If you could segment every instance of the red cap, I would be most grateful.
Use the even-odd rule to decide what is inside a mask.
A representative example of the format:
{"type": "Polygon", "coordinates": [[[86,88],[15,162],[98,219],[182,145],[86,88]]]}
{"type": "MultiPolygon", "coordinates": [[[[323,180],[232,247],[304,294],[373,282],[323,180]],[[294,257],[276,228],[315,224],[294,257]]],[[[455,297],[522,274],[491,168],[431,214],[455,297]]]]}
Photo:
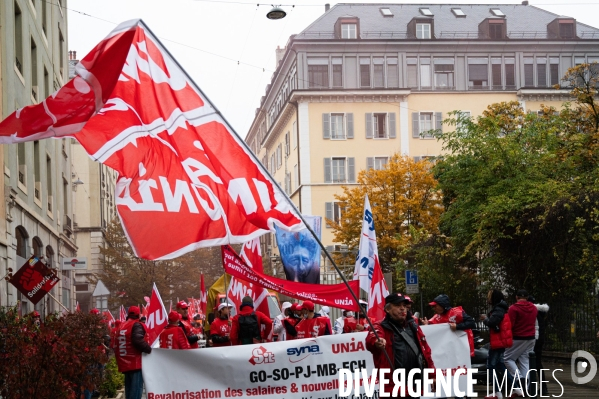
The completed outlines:
{"type": "Polygon", "coordinates": [[[409,296],[405,295],[404,294],[404,298],[410,303],[414,303],[413,302],[409,296]]]}
{"type": "Polygon", "coordinates": [[[173,323],[177,322],[181,319],[180,314],[175,311],[171,311],[168,315],[168,319],[169,323],[173,323]]]}
{"type": "Polygon", "coordinates": [[[429,303],[430,306],[434,306],[438,304],[434,301],[429,303]]]}
{"type": "Polygon", "coordinates": [[[290,308],[292,312],[296,312],[301,310],[301,306],[297,303],[293,303],[290,308]]]}
{"type": "Polygon", "coordinates": [[[314,307],[314,303],[311,301],[307,300],[303,302],[301,308],[302,310],[306,310],[313,311],[315,306],[314,307]]]}
{"type": "Polygon", "coordinates": [[[31,311],[31,316],[34,317],[41,317],[39,312],[37,311],[33,311],[32,313],[31,311]]]}
{"type": "Polygon", "coordinates": [[[128,315],[131,316],[138,316],[140,315],[140,311],[139,307],[135,306],[130,306],[128,310],[128,315]]]}
{"type": "Polygon", "coordinates": [[[90,310],[90,314],[93,314],[97,315],[101,313],[100,312],[98,309],[94,308],[90,310]]]}
{"type": "Polygon", "coordinates": [[[184,301],[179,301],[176,306],[176,308],[182,309],[186,309],[188,308],[188,304],[184,301]]]}

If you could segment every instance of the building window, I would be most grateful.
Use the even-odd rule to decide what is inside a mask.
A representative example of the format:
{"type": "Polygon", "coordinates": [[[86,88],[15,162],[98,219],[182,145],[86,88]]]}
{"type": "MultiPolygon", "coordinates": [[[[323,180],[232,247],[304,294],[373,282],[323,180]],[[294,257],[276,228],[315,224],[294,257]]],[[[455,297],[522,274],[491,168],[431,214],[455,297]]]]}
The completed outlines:
{"type": "Polygon", "coordinates": [[[276,167],[276,152],[272,154],[271,153],[270,164],[270,172],[273,177],[275,173],[277,168],[276,167]]]}
{"type": "Polygon", "coordinates": [[[451,10],[454,15],[459,18],[464,18],[467,16],[461,8],[452,8],[451,10]]]}
{"type": "Polygon", "coordinates": [[[407,82],[408,88],[418,88],[417,73],[417,58],[407,58],[407,82]]]}
{"type": "Polygon", "coordinates": [[[383,88],[385,87],[384,64],[384,58],[380,57],[375,57],[373,60],[374,87],[377,88],[383,88]]]}
{"type": "Polygon", "coordinates": [[[308,70],[309,88],[329,88],[329,75],[328,58],[309,58],[308,61],[308,70]]]}
{"type": "Polygon", "coordinates": [[[46,248],[46,263],[48,267],[53,268],[54,262],[54,251],[53,249],[49,244],[46,248]]]}
{"type": "Polygon", "coordinates": [[[22,226],[18,226],[15,230],[16,246],[16,255],[21,257],[27,259],[29,258],[28,251],[28,242],[27,240],[29,236],[26,231],[22,226]]]}
{"type": "Polygon", "coordinates": [[[341,24],[341,27],[342,39],[356,39],[357,37],[357,25],[355,24],[341,24]]]}
{"type": "Polygon", "coordinates": [[[283,159],[282,152],[282,143],[280,143],[277,148],[276,154],[277,162],[277,170],[281,168],[282,164],[282,157],[283,159]]]}
{"type": "Polygon", "coordinates": [[[412,137],[415,138],[432,138],[436,130],[437,131],[441,131],[442,127],[442,112],[413,112],[412,115],[413,128],[412,137]]]}
{"type": "Polygon", "coordinates": [[[419,10],[422,15],[427,16],[433,16],[433,14],[430,10],[429,8],[420,8],[419,10]]]}
{"type": "Polygon", "coordinates": [[[72,228],[71,224],[71,220],[69,216],[69,192],[70,192],[69,188],[69,184],[67,180],[63,176],[63,209],[62,211],[64,216],[62,217],[65,227],[67,226],[70,228],[72,228]]]}
{"type": "Polygon", "coordinates": [[[19,6],[15,0],[14,5],[15,14],[14,19],[15,54],[15,64],[19,72],[23,75],[23,37],[22,18],[22,14],[19,6]]]}
{"type": "Polygon", "coordinates": [[[431,24],[416,24],[416,38],[419,39],[431,39],[431,24]]]}
{"type": "Polygon", "coordinates": [[[534,61],[532,57],[525,57],[524,60],[524,85],[527,87],[533,87],[534,85],[534,61]]]}
{"type": "Polygon", "coordinates": [[[516,88],[515,79],[515,58],[504,58],[504,66],[505,82],[506,90],[512,90],[516,88]]]}
{"type": "Polygon", "coordinates": [[[341,224],[342,208],[340,202],[325,202],[325,218],[327,221],[326,225],[327,229],[332,227],[329,221],[333,221],[335,224],[339,225],[341,224]]]}
{"type": "Polygon", "coordinates": [[[45,90],[43,95],[44,97],[48,97],[51,93],[50,83],[49,74],[46,67],[44,65],[44,90],[45,90]]]}
{"type": "Polygon", "coordinates": [[[539,57],[536,59],[537,73],[537,87],[547,87],[547,60],[548,59],[539,57]]]}
{"type": "Polygon", "coordinates": [[[432,88],[431,79],[431,71],[430,58],[420,58],[420,89],[424,89],[424,90],[432,88]]]}
{"type": "Polygon", "coordinates": [[[575,32],[574,27],[574,23],[570,22],[564,23],[560,22],[559,25],[559,32],[560,38],[565,39],[571,39],[575,37],[574,32],[575,32]]]}
{"type": "Polygon", "coordinates": [[[290,152],[290,132],[288,131],[285,136],[285,155],[288,156],[289,156],[290,152]]]}
{"type": "Polygon", "coordinates": [[[323,138],[337,140],[352,139],[354,138],[353,127],[353,113],[323,113],[323,138]]]}
{"type": "Polygon", "coordinates": [[[366,113],[366,138],[369,139],[375,138],[383,139],[396,137],[396,113],[366,113]]]}
{"type": "Polygon", "coordinates": [[[489,35],[490,39],[504,39],[504,21],[497,21],[489,20],[489,35]]]}
{"type": "Polygon", "coordinates": [[[488,58],[469,58],[468,61],[469,88],[474,89],[484,89],[488,88],[488,58]]]}
{"type": "Polygon", "coordinates": [[[42,8],[41,24],[43,33],[47,38],[47,2],[46,0],[42,0],[41,2],[42,8]]]}
{"type": "Polygon", "coordinates": [[[63,80],[65,79],[64,60],[66,56],[65,43],[64,37],[63,36],[62,31],[59,30],[59,54],[60,76],[63,80]]]}
{"type": "Polygon", "coordinates": [[[41,201],[41,186],[40,155],[40,151],[39,149],[40,145],[39,141],[34,141],[34,197],[41,201]]]}
{"type": "Polygon", "coordinates": [[[343,87],[343,71],[342,58],[333,58],[332,61],[333,82],[333,87],[338,88],[343,87]]]}
{"type": "Polygon", "coordinates": [[[52,163],[51,158],[47,155],[46,162],[46,167],[47,189],[48,196],[47,201],[47,207],[48,212],[52,213],[53,211],[53,195],[52,172],[52,163]]]}
{"type": "Polygon", "coordinates": [[[503,88],[502,83],[502,58],[491,58],[491,85],[493,90],[500,90],[503,88]]]}
{"type": "Polygon", "coordinates": [[[27,169],[25,149],[25,143],[18,143],[17,146],[18,168],[18,182],[26,187],[27,179],[27,169]]]}
{"type": "Polygon", "coordinates": [[[492,8],[491,10],[490,8],[490,12],[495,16],[501,17],[505,17],[505,15],[501,10],[496,8],[492,8]]]}
{"type": "Polygon", "coordinates": [[[44,256],[44,247],[39,237],[35,237],[32,239],[33,247],[33,255],[39,259],[39,258],[44,256]]]}
{"type": "Polygon", "coordinates": [[[363,87],[369,87],[371,86],[370,77],[370,58],[360,58],[360,86],[363,87]]]}
{"type": "Polygon", "coordinates": [[[388,157],[368,157],[367,160],[367,169],[383,170],[385,167],[388,161],[388,157]]]}
{"type": "Polygon", "coordinates": [[[355,158],[334,157],[332,158],[325,158],[324,161],[325,183],[355,183],[355,158]]]}
{"type": "Polygon", "coordinates": [[[381,14],[385,17],[392,17],[393,15],[392,11],[388,8],[380,8],[380,10],[381,14]]]}
{"type": "Polygon", "coordinates": [[[291,176],[289,172],[287,172],[285,176],[285,190],[286,194],[290,194],[292,189],[291,188],[291,176]]]}
{"type": "Polygon", "coordinates": [[[374,131],[373,129],[374,138],[388,138],[387,127],[387,113],[375,113],[373,115],[374,131]]]}
{"type": "Polygon", "coordinates": [[[31,68],[31,82],[32,86],[31,93],[32,99],[34,103],[38,102],[39,98],[38,79],[37,51],[37,47],[32,37],[30,40],[30,46],[31,68]]]}
{"type": "Polygon", "coordinates": [[[434,61],[434,78],[435,88],[444,89],[454,89],[454,59],[451,58],[447,59],[439,59],[435,58],[434,61]]]}
{"type": "Polygon", "coordinates": [[[552,57],[550,59],[550,85],[553,86],[559,84],[559,58],[555,57],[556,58],[552,57]]]}
{"type": "Polygon", "coordinates": [[[397,58],[387,58],[386,63],[387,61],[387,88],[399,88],[399,75],[398,62],[397,58]]]}

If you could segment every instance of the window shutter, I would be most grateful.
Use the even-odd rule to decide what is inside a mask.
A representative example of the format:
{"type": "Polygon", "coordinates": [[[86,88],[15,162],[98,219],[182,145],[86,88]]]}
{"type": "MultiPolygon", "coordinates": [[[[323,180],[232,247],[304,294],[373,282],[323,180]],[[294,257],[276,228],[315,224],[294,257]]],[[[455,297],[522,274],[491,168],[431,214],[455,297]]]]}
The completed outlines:
{"type": "Polygon", "coordinates": [[[330,139],[330,114],[326,113],[324,113],[322,114],[323,118],[323,138],[326,139],[330,139]]]}
{"type": "Polygon", "coordinates": [[[353,113],[348,113],[346,114],[347,134],[347,138],[349,139],[353,139],[354,137],[354,126],[353,113]]]}
{"type": "Polygon", "coordinates": [[[331,158],[324,158],[324,182],[327,183],[332,183],[331,163],[331,158]]]}
{"type": "Polygon", "coordinates": [[[442,131],[442,113],[440,112],[435,112],[435,129],[440,132],[442,131]]]}
{"type": "Polygon", "coordinates": [[[355,183],[355,158],[353,157],[349,157],[351,158],[347,158],[348,168],[348,182],[351,183],[355,183]]]}
{"type": "Polygon", "coordinates": [[[373,114],[371,113],[366,113],[366,139],[373,138],[373,114]]]}
{"type": "MultiPolygon", "coordinates": [[[[331,202],[325,202],[325,218],[328,220],[332,220],[333,218],[333,203],[331,202]]],[[[326,227],[327,228],[331,228],[331,225],[327,222],[325,223],[326,227]]]]}
{"type": "Polygon", "coordinates": [[[374,158],[372,157],[367,157],[367,170],[369,170],[374,168],[374,158]]]}
{"type": "Polygon", "coordinates": [[[420,132],[419,117],[419,113],[417,112],[413,112],[412,115],[413,128],[412,135],[413,138],[420,138],[420,132]]]}
{"type": "Polygon", "coordinates": [[[396,114],[394,113],[390,113],[388,114],[389,118],[389,138],[396,138],[396,114]]]}

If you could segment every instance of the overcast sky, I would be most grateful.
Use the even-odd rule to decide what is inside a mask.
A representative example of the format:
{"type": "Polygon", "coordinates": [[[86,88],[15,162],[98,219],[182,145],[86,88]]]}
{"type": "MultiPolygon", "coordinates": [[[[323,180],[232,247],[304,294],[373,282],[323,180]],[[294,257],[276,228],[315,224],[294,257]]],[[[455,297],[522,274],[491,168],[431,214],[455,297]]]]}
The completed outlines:
{"type": "MultiPolygon", "coordinates": [[[[284,47],[290,35],[298,33],[323,14],[326,1],[308,0],[296,3],[285,1],[286,18],[276,21],[268,20],[265,15],[273,7],[242,0],[235,1],[203,0],[68,0],[68,49],[77,51],[78,60],[82,58],[119,23],[131,19],[141,18],[169,50],[242,137],[246,135],[261,97],[275,69],[275,50],[277,46],[284,47]]],[[[599,4],[581,0],[541,0],[528,3],[557,14],[573,17],[579,22],[598,27],[599,4]]],[[[460,0],[441,4],[517,4],[521,2],[501,2],[460,0]]],[[[408,1],[402,3],[433,4],[420,1],[408,1]]],[[[361,1],[360,3],[383,3],[379,1],[361,1]]]]}

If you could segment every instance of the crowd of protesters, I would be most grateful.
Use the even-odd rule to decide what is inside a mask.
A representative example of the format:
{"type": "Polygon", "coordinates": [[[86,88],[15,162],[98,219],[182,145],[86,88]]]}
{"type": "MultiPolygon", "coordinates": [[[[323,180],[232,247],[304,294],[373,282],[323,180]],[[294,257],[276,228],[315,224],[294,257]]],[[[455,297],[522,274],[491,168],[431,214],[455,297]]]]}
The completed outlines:
{"type": "MultiPolygon", "coordinates": [[[[467,335],[470,351],[470,356],[474,356],[474,342],[472,330],[476,328],[475,319],[467,314],[461,306],[452,306],[448,295],[439,295],[429,304],[434,315],[430,318],[419,318],[410,311],[413,303],[409,296],[395,292],[385,298],[385,318],[381,320],[367,320],[367,302],[360,300],[360,310],[355,312],[343,310],[342,315],[331,324],[330,309],[327,305],[315,313],[315,304],[307,299],[301,303],[282,302],[281,307],[282,313],[273,319],[255,309],[251,296],[244,297],[236,314],[232,316],[234,306],[228,302],[218,303],[208,329],[204,332],[202,316],[196,315],[190,321],[187,302],[180,301],[168,315],[168,325],[159,336],[160,348],[182,350],[206,347],[218,347],[243,345],[319,337],[324,335],[353,333],[367,331],[366,347],[372,354],[376,367],[389,367],[409,369],[415,368],[434,367],[431,351],[420,325],[445,324],[453,331],[464,331],[467,335]]],[[[480,321],[489,328],[490,347],[487,365],[488,372],[494,372],[501,379],[506,372],[510,387],[516,381],[517,388],[511,397],[521,397],[525,392],[524,379],[529,370],[528,352],[537,352],[537,365],[541,362],[544,322],[548,309],[548,305],[534,305],[534,299],[524,290],[518,290],[515,303],[509,308],[502,291],[490,289],[487,298],[490,311],[480,316],[480,321]]],[[[140,399],[143,385],[141,374],[141,353],[152,353],[144,323],[140,318],[138,306],[131,306],[128,311],[128,320],[121,324],[117,321],[113,329],[111,343],[120,371],[125,373],[126,399],[140,399]]],[[[487,399],[501,398],[501,393],[497,393],[487,399]]],[[[546,393],[546,386],[541,386],[542,391],[546,393]]]]}

